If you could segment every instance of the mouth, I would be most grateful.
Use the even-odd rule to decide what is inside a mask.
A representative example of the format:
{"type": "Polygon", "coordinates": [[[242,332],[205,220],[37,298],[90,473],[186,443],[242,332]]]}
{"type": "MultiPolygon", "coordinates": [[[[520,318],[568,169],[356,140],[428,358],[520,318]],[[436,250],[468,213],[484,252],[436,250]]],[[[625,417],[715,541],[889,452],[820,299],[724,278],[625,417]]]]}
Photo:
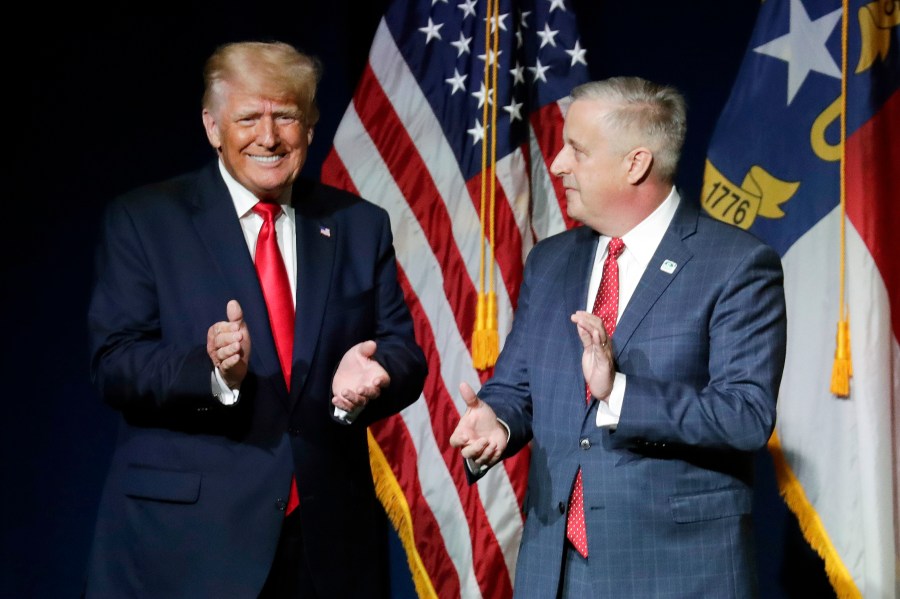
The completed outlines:
{"type": "Polygon", "coordinates": [[[271,164],[276,162],[282,159],[284,157],[281,155],[264,156],[256,155],[248,155],[248,157],[255,162],[262,164],[271,164]]]}

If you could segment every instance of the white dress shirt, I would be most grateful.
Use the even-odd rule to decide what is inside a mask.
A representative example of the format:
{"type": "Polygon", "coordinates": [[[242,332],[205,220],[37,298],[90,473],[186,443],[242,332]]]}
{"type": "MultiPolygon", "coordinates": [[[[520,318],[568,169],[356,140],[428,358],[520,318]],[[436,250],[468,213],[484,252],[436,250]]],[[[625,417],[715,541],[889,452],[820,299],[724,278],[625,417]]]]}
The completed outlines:
{"type": "MultiPolygon", "coordinates": [[[[670,224],[680,202],[680,197],[674,186],[666,199],[647,217],[623,236],[624,248],[617,261],[619,269],[619,294],[617,322],[621,317],[651,259],[670,224]]],[[[627,379],[626,375],[616,372],[613,387],[608,402],[599,402],[596,423],[598,427],[615,428],[618,423],[622,407],[627,379]]],[[[603,265],[607,255],[607,249],[611,238],[601,234],[598,243],[591,275],[586,302],[586,311],[591,312],[601,282],[603,265]]]]}
{"type": "MultiPolygon", "coordinates": [[[[219,170],[228,189],[246,241],[251,258],[255,260],[257,239],[263,223],[263,218],[251,210],[260,200],[231,176],[220,160],[219,170]]],[[[296,244],[295,240],[296,230],[294,208],[290,205],[291,197],[291,187],[288,187],[278,202],[282,208],[282,214],[277,217],[275,223],[277,241],[287,271],[294,303],[296,306],[296,244]]],[[[239,389],[232,389],[227,386],[218,368],[213,371],[211,384],[213,393],[223,405],[232,405],[238,401],[239,389]]]]}

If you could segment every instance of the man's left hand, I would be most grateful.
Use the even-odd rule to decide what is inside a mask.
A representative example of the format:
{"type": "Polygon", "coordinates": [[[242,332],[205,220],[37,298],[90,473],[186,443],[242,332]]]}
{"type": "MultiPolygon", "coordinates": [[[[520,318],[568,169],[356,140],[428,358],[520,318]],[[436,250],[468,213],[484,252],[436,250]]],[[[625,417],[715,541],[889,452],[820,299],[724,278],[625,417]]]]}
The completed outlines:
{"type": "Polygon", "coordinates": [[[390,377],[383,367],[372,358],[376,350],[376,341],[369,340],[358,344],[350,348],[344,355],[335,373],[332,384],[332,405],[347,412],[352,412],[363,407],[370,401],[378,397],[383,389],[389,385],[390,377]]]}
{"type": "Polygon", "coordinates": [[[572,322],[576,324],[578,334],[583,344],[582,366],[584,377],[592,396],[601,401],[607,401],[612,390],[615,373],[615,366],[611,343],[600,318],[586,311],[578,311],[570,317],[572,322]]]}

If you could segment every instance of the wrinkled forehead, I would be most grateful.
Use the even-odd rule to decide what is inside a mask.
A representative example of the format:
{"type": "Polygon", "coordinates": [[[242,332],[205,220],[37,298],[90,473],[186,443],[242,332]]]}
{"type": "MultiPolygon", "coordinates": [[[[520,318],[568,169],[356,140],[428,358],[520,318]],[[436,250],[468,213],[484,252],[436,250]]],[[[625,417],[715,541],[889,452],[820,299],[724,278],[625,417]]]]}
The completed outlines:
{"type": "Polygon", "coordinates": [[[212,84],[211,89],[212,109],[217,112],[227,106],[233,107],[237,104],[274,104],[284,110],[292,110],[307,117],[309,116],[309,101],[303,97],[297,88],[277,80],[248,76],[218,80],[212,84]]]}

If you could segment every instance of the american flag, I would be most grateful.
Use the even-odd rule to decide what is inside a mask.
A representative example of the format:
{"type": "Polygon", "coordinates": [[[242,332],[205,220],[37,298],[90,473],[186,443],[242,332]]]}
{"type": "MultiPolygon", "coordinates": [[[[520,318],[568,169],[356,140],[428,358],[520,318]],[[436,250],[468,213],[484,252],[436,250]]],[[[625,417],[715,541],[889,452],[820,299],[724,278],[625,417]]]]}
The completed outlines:
{"type": "Polygon", "coordinates": [[[457,387],[463,380],[477,389],[491,372],[473,367],[472,340],[478,293],[495,291],[498,305],[497,327],[500,345],[510,329],[526,256],[536,241],[573,225],[566,215],[562,188],[547,170],[561,146],[563,115],[571,88],[589,79],[585,51],[579,42],[573,6],[565,0],[397,0],[390,5],[377,30],[364,73],[335,136],[334,146],[323,166],[322,181],[354,192],[384,207],[391,216],[401,284],[415,321],[417,339],[428,357],[429,373],[421,399],[400,414],[370,428],[370,455],[379,496],[403,542],[419,597],[510,598],[516,558],[523,525],[522,510],[529,455],[526,451],[494,468],[475,485],[468,485],[459,452],[449,446],[449,438],[465,408],[457,387]]]}

